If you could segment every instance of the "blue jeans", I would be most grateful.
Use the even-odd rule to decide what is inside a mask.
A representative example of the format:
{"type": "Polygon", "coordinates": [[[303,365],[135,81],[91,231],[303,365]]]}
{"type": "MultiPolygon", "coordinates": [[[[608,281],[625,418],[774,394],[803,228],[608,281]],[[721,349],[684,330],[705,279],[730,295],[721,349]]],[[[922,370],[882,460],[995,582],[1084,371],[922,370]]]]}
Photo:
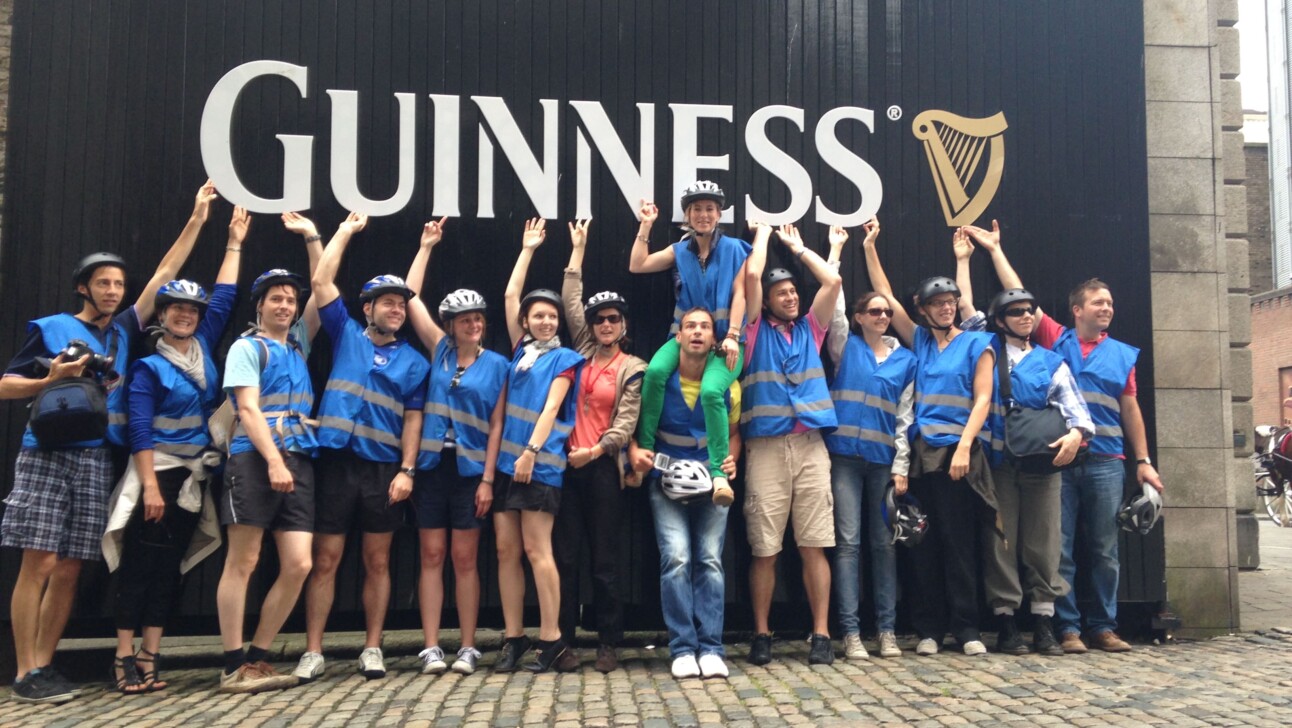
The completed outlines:
{"type": "Polygon", "coordinates": [[[1091,612],[1086,615],[1086,631],[1091,635],[1116,629],[1118,583],[1119,579],[1118,526],[1116,518],[1124,493],[1125,467],[1121,459],[1091,455],[1086,463],[1062,473],[1062,550],[1059,573],[1072,587],[1067,594],[1059,597],[1055,602],[1057,632],[1061,635],[1081,632],[1081,614],[1077,607],[1076,596],[1078,589],[1074,551],[1077,529],[1081,529],[1089,559],[1090,578],[1080,582],[1083,593],[1093,604],[1091,612]],[[1084,593],[1087,585],[1092,588],[1093,594],[1084,593]]]}
{"type": "Polygon", "coordinates": [[[858,614],[861,584],[859,554],[862,540],[863,522],[867,539],[878,632],[894,632],[896,599],[896,557],[890,533],[884,523],[882,509],[886,489],[891,477],[891,465],[871,463],[859,458],[831,455],[831,479],[834,502],[836,543],[833,560],[833,583],[840,624],[844,634],[860,634],[860,624],[858,614]]]}
{"type": "Polygon", "coordinates": [[[656,483],[647,483],[660,556],[662,612],[669,632],[670,655],[674,658],[690,654],[714,654],[725,656],[722,641],[725,605],[724,571],[722,557],[729,507],[716,505],[707,499],[685,504],[670,500],[656,483]]]}

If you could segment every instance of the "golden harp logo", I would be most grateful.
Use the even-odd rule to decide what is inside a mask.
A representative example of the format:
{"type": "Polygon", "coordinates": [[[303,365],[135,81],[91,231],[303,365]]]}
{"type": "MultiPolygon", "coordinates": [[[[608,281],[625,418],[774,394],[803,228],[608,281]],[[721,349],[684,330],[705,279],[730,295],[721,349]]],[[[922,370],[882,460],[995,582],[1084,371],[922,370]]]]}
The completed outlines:
{"type": "Polygon", "coordinates": [[[992,201],[999,187],[1004,167],[1004,132],[1008,125],[1002,111],[988,118],[967,118],[942,110],[927,110],[916,116],[912,124],[913,133],[923,144],[947,224],[952,227],[972,224],[992,201]],[[970,194],[970,188],[976,185],[978,190],[970,194]]]}

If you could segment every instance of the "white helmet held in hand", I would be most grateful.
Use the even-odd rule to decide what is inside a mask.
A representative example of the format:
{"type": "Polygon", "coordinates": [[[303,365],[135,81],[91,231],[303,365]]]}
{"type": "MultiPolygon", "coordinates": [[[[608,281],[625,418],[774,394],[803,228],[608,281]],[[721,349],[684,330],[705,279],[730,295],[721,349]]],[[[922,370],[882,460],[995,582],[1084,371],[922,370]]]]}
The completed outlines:
{"type": "Polygon", "coordinates": [[[673,500],[683,502],[710,497],[713,489],[712,479],[707,468],[703,463],[693,460],[673,460],[662,473],[661,486],[666,496],[673,500]]]}

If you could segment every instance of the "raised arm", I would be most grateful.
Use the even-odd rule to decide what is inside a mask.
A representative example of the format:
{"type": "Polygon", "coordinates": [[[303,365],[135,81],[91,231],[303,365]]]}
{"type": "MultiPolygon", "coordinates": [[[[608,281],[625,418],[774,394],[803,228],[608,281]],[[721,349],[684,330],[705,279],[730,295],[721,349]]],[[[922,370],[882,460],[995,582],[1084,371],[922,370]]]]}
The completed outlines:
{"type": "Polygon", "coordinates": [[[425,223],[423,227],[418,250],[410,266],[406,279],[406,284],[415,294],[408,304],[407,310],[409,320],[414,330],[427,350],[433,352],[445,333],[435,322],[421,296],[425,278],[425,272],[430,261],[433,249],[442,239],[444,225],[447,220],[446,216],[438,221],[432,220],[425,223]]]}
{"type": "Polygon", "coordinates": [[[658,208],[653,202],[643,199],[638,214],[640,222],[638,231],[631,249],[629,267],[631,273],[652,273],[668,270],[675,265],[675,257],[671,246],[655,253],[649,253],[649,233],[658,216],[658,208]]]}
{"type": "Polygon", "coordinates": [[[584,339],[592,336],[584,316],[582,303],[583,291],[581,268],[586,249],[587,233],[590,220],[577,220],[568,224],[571,241],[571,255],[563,277],[561,295],[564,306],[567,326],[576,348],[582,345],[584,339]]]}
{"type": "Polygon", "coordinates": [[[317,267],[312,274],[313,299],[319,308],[325,307],[340,297],[340,292],[335,283],[335,277],[352,236],[363,230],[367,222],[367,214],[351,212],[340,225],[325,249],[317,267]]]}
{"type": "Polygon", "coordinates": [[[522,246],[505,291],[505,312],[510,339],[513,349],[517,346],[525,333],[519,321],[521,295],[523,291],[529,266],[535,251],[545,239],[545,220],[541,218],[533,218],[527,221],[522,238],[522,246]]]}
{"type": "MultiPolygon", "coordinates": [[[[779,227],[776,232],[782,243],[786,245],[792,254],[802,262],[821,284],[812,304],[812,310],[819,322],[828,322],[840,292],[842,283],[841,276],[821,257],[805,245],[801,234],[793,224],[786,224],[779,227]]],[[[846,241],[847,233],[840,226],[832,226],[830,236],[842,236],[846,241]]]]}
{"type": "Polygon", "coordinates": [[[761,315],[762,303],[762,277],[766,265],[767,251],[767,243],[772,231],[771,227],[764,222],[749,221],[748,226],[755,234],[751,252],[744,264],[745,275],[745,314],[751,321],[761,315]]]}
{"type": "MultiPolygon", "coordinates": [[[[323,249],[320,236],[313,222],[305,217],[293,212],[287,212],[282,214],[281,218],[287,230],[301,235],[306,247],[308,262],[308,273],[311,280],[317,268],[323,249]]],[[[306,324],[309,338],[313,338],[320,326],[317,301],[316,297],[311,297],[302,313],[302,317],[306,324]]]]}
{"type": "MultiPolygon", "coordinates": [[[[849,326],[845,291],[841,287],[840,294],[836,300],[827,329],[826,348],[837,369],[841,360],[849,333],[849,326]]],[[[829,240],[829,249],[827,264],[837,272],[841,263],[842,250],[848,238],[846,234],[839,236],[833,235],[833,227],[829,240]]],[[[864,227],[868,235],[872,225],[877,229],[878,223],[873,217],[864,227]]]]}
{"type": "MultiPolygon", "coordinates": [[[[877,247],[878,228],[873,236],[868,234],[862,246],[872,287],[875,291],[886,296],[893,311],[891,326],[907,346],[913,346],[915,325],[906,312],[905,308],[894,294],[878,256],[877,247]]],[[[875,220],[877,226],[879,221],[875,220]]]]}
{"type": "Polygon", "coordinates": [[[212,181],[208,179],[196,193],[194,207],[189,219],[180,234],[162,259],[151,278],[141,291],[134,305],[141,326],[153,317],[156,291],[166,282],[175,279],[192,251],[202,227],[208,219],[211,202],[219,197],[212,181]]]}
{"type": "Polygon", "coordinates": [[[245,208],[238,206],[233,209],[228,231],[226,254],[218,271],[215,284],[237,284],[240,267],[242,246],[245,242],[249,227],[250,215],[245,208]]]}
{"type": "Polygon", "coordinates": [[[970,270],[970,261],[974,248],[965,227],[957,228],[953,236],[952,241],[956,262],[956,283],[961,293],[958,303],[961,321],[966,321],[978,313],[973,301],[972,284],[970,270]]]}
{"type": "MultiPolygon", "coordinates": [[[[1008,289],[1025,287],[1005,255],[1000,243],[1000,230],[998,221],[993,219],[991,232],[976,226],[967,226],[962,228],[979,246],[988,251],[999,280],[1003,288],[1008,289]]],[[[1036,314],[1038,321],[1041,313],[1038,305],[1036,314]]]]}

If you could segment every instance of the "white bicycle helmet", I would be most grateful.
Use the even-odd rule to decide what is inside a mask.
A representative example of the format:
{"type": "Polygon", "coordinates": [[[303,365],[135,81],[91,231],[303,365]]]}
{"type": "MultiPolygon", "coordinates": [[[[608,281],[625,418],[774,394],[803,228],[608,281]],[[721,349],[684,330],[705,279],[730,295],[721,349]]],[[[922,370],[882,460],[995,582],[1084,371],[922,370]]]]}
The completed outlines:
{"type": "Polygon", "coordinates": [[[438,310],[441,321],[446,324],[450,320],[459,315],[472,312],[485,312],[487,308],[486,302],[482,295],[472,289],[457,289],[446,296],[440,304],[438,310]]]}
{"type": "Polygon", "coordinates": [[[672,500],[683,502],[709,497],[713,489],[712,480],[707,468],[700,462],[692,460],[672,460],[661,476],[661,486],[666,496],[672,500]]]}
{"type": "Polygon", "coordinates": [[[707,180],[697,180],[683,190],[681,198],[681,204],[683,211],[693,202],[706,199],[715,201],[720,208],[725,206],[725,195],[722,189],[714,182],[707,180]]]}
{"type": "Polygon", "coordinates": [[[1142,484],[1142,493],[1138,496],[1128,496],[1117,516],[1117,521],[1121,528],[1129,532],[1136,532],[1146,536],[1153,528],[1160,518],[1163,503],[1160,493],[1150,484],[1146,482],[1142,484]]]}

